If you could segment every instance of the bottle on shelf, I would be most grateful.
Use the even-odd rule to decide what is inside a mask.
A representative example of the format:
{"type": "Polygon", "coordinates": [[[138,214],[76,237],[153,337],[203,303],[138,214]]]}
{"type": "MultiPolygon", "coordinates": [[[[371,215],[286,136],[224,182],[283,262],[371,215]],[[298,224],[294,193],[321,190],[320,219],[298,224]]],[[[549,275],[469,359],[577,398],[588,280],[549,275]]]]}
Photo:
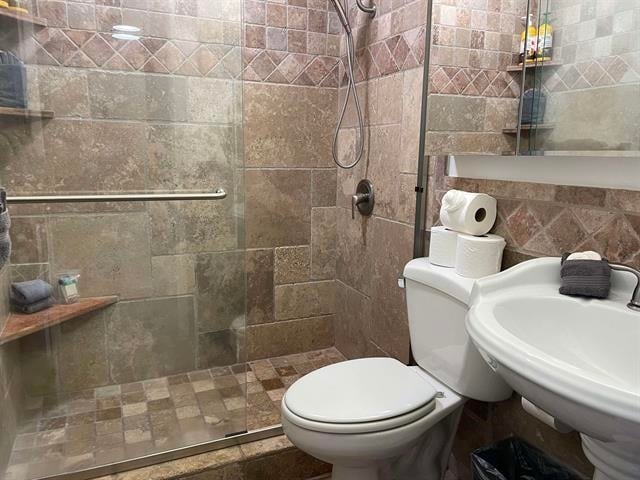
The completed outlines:
{"type": "Polygon", "coordinates": [[[20,14],[29,14],[28,5],[26,1],[27,0],[8,0],[8,9],[20,14]]]}
{"type": "Polygon", "coordinates": [[[549,14],[547,11],[543,16],[543,22],[538,29],[537,48],[536,59],[539,61],[551,61],[553,54],[553,28],[549,20],[549,14]]]}
{"type": "Polygon", "coordinates": [[[525,62],[530,63],[534,61],[536,56],[538,37],[538,30],[533,24],[533,15],[531,14],[527,17],[522,17],[523,25],[523,29],[521,36],[519,60],[519,64],[521,65],[525,62]]]}

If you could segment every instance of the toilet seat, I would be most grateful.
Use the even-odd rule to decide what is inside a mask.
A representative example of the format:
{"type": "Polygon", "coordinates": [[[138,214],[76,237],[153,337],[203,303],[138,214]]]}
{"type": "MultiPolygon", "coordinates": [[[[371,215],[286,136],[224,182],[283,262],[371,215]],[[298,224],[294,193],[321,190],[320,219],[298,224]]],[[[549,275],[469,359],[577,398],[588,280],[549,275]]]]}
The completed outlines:
{"type": "Polygon", "coordinates": [[[292,423],[302,428],[313,431],[324,433],[353,434],[374,433],[401,427],[412,423],[424,417],[433,411],[436,405],[436,399],[411,413],[376,422],[354,423],[326,423],[313,421],[297,416],[287,407],[286,402],[282,402],[282,415],[292,423]]]}
{"type": "Polygon", "coordinates": [[[367,358],[337,363],[317,370],[307,375],[292,385],[283,398],[283,414],[290,421],[304,429],[329,433],[367,433],[383,431],[409,424],[427,415],[436,407],[436,391],[432,385],[411,368],[394,359],[386,358],[367,358]]]}

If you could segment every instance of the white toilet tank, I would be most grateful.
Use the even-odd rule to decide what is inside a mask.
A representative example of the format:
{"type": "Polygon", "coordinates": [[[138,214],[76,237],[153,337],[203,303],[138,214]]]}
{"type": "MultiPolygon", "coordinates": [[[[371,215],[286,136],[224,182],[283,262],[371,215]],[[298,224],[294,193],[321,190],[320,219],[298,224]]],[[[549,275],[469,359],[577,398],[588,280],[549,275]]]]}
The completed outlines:
{"type": "Polygon", "coordinates": [[[470,398],[483,401],[500,401],[510,397],[512,390],[499,376],[492,371],[477,351],[466,331],[465,320],[474,280],[457,275],[453,269],[432,265],[427,258],[419,258],[411,261],[406,265],[404,271],[406,295],[412,351],[415,359],[420,367],[461,395],[470,398]]]}

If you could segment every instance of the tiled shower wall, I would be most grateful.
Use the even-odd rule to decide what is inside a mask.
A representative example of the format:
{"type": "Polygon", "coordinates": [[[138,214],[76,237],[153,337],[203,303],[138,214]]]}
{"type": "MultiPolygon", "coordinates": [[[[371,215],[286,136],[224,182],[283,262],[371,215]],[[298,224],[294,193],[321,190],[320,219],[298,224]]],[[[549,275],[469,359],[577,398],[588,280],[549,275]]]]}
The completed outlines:
{"type": "Polygon", "coordinates": [[[333,10],[327,10],[327,0],[285,0],[277,1],[255,0],[244,0],[244,80],[251,81],[308,86],[337,87],[338,81],[338,62],[341,27],[336,14],[333,10]]]}
{"type": "MultiPolygon", "coordinates": [[[[352,25],[356,25],[357,65],[358,90],[363,108],[365,127],[365,149],[361,162],[353,170],[338,170],[338,240],[336,346],[349,358],[374,355],[393,356],[407,362],[409,357],[408,328],[403,295],[397,286],[397,278],[403,265],[412,257],[414,193],[416,178],[422,74],[420,65],[423,60],[426,5],[424,1],[406,3],[378,2],[379,12],[374,20],[358,12],[354,2],[349,2],[352,25]],[[357,181],[367,178],[373,182],[376,201],[373,214],[366,218],[357,212],[352,219],[351,197],[355,192],[357,181]]],[[[342,163],[351,163],[356,155],[358,131],[355,111],[352,100],[340,139],[339,152],[342,163]]],[[[346,90],[343,86],[340,91],[341,102],[346,90]]]]}
{"type": "Polygon", "coordinates": [[[227,1],[223,8],[204,1],[151,1],[129,0],[85,3],[42,0],[33,5],[33,13],[48,20],[50,28],[14,32],[13,46],[28,65],[30,108],[53,110],[56,118],[44,122],[3,123],[1,179],[10,194],[123,192],[154,190],[214,190],[222,186],[229,194],[225,201],[27,206],[12,208],[14,248],[11,267],[13,280],[44,278],[51,281],[58,272],[78,269],[81,275],[80,291],[83,296],[120,295],[119,304],[19,340],[25,395],[55,395],[116,383],[129,382],[211,366],[236,363],[246,353],[240,350],[244,312],[243,198],[237,187],[242,184],[241,89],[241,2],[227,1]],[[115,40],[110,33],[113,25],[123,23],[142,27],[140,40],[115,40]]]}
{"type": "Polygon", "coordinates": [[[265,358],[331,346],[334,342],[333,327],[335,308],[335,255],[336,217],[335,198],[336,172],[330,157],[331,127],[335,118],[337,90],[333,88],[246,82],[244,86],[245,118],[245,180],[246,202],[245,229],[248,263],[248,291],[255,295],[248,298],[247,339],[250,359],[265,358]]]}
{"type": "Polygon", "coordinates": [[[331,139],[337,108],[337,96],[340,26],[335,13],[325,0],[296,0],[278,1],[244,0],[244,153],[246,202],[245,229],[248,265],[248,314],[247,343],[249,359],[266,358],[332,346],[334,342],[336,247],[336,170],[331,157],[331,139]]]}

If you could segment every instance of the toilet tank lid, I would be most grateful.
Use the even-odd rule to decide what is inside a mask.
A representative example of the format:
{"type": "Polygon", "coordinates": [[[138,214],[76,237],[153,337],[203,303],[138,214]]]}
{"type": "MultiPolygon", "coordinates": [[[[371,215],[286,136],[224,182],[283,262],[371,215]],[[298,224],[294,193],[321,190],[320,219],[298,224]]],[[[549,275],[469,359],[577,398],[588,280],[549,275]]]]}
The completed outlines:
{"type": "Polygon", "coordinates": [[[449,268],[437,266],[430,263],[428,258],[416,258],[407,263],[404,269],[404,277],[435,289],[455,298],[468,306],[475,280],[458,275],[453,268],[449,268]]]}

